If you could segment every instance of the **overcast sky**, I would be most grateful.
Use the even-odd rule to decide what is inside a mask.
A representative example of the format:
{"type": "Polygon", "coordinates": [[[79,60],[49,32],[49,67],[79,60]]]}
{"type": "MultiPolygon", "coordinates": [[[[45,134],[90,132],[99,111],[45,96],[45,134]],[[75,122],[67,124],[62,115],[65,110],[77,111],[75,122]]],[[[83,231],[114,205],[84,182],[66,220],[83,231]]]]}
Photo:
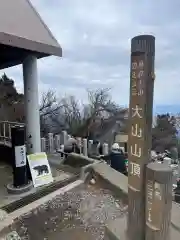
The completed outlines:
{"type": "MultiPolygon", "coordinates": [[[[39,61],[39,87],[40,93],[49,89],[55,89],[59,95],[70,94],[76,95],[81,100],[86,100],[86,89],[110,87],[113,99],[122,105],[127,105],[129,100],[129,83],[130,41],[135,35],[144,34],[153,34],[156,38],[156,69],[155,92],[155,105],[177,105],[180,101],[180,78],[178,73],[180,69],[180,1],[178,0],[119,0],[31,0],[31,1],[63,48],[63,58],[50,57],[39,61]]],[[[7,69],[6,73],[16,81],[16,85],[21,92],[23,89],[22,72],[21,67],[7,69]]]]}

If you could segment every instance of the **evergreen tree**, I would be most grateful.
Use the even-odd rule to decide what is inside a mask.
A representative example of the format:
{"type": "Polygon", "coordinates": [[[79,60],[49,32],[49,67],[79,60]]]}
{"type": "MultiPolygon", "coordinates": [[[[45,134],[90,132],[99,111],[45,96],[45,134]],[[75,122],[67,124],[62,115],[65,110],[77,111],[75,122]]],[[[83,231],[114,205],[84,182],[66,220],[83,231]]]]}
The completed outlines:
{"type": "Polygon", "coordinates": [[[152,149],[157,151],[160,152],[164,152],[164,150],[172,150],[170,149],[177,146],[177,136],[176,121],[174,117],[169,115],[170,114],[161,114],[163,115],[158,115],[157,118],[156,124],[152,131],[152,149]]]}
{"type": "Polygon", "coordinates": [[[24,106],[23,104],[24,98],[23,94],[19,94],[16,89],[14,83],[15,82],[11,79],[4,73],[0,78],[0,120],[19,121],[24,121],[24,106]]]}

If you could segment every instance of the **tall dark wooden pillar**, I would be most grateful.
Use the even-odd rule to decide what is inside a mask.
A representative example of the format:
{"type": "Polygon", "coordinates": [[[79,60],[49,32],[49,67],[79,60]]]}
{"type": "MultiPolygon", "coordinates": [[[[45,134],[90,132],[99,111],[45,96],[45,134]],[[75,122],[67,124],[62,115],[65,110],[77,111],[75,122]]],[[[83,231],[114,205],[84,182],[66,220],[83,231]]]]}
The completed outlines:
{"type": "Polygon", "coordinates": [[[144,240],[145,236],[145,172],[146,166],[150,160],[150,153],[152,136],[151,138],[152,120],[153,99],[154,79],[154,69],[155,47],[155,38],[150,35],[141,35],[133,38],[131,44],[131,56],[130,89],[129,119],[128,149],[129,168],[128,183],[128,200],[129,198],[128,207],[128,240],[144,240]]]}

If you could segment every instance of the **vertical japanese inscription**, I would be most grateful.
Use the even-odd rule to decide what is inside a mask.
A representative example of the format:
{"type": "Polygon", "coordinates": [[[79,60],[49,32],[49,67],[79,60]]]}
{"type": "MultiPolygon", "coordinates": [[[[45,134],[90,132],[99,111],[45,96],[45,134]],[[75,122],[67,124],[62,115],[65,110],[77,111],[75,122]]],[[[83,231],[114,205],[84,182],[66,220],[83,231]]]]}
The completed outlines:
{"type": "MultiPolygon", "coordinates": [[[[129,190],[128,199],[128,239],[132,240],[136,239],[141,240],[145,240],[145,176],[146,166],[149,161],[151,145],[152,112],[153,96],[153,89],[154,83],[151,72],[154,72],[155,39],[152,35],[141,35],[133,38],[131,42],[131,61],[130,84],[130,93],[129,116],[128,150],[129,169],[128,170],[128,192],[129,190]]],[[[150,220],[151,211],[148,217],[150,220]]]]}
{"type": "Polygon", "coordinates": [[[163,207],[162,209],[163,203],[162,192],[162,188],[161,184],[151,181],[153,180],[149,180],[147,181],[146,194],[146,224],[152,226],[154,229],[159,230],[161,229],[162,221],[163,207]]]}
{"type": "Polygon", "coordinates": [[[128,143],[129,173],[128,182],[130,187],[139,191],[140,191],[141,187],[142,171],[143,164],[142,166],[143,157],[144,145],[143,147],[144,141],[144,123],[145,107],[146,95],[145,97],[146,90],[144,66],[145,66],[145,57],[144,53],[139,55],[131,56],[131,72],[130,95],[130,119],[129,132],[128,143]]]}

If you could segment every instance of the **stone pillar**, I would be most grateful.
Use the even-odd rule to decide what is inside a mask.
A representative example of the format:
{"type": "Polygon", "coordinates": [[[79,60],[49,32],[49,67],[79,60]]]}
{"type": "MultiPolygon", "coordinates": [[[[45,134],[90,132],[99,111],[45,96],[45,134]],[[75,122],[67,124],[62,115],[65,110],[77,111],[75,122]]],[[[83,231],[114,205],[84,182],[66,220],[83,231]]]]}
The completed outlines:
{"type": "Polygon", "coordinates": [[[55,136],[55,149],[58,150],[60,149],[60,135],[58,134],[56,135],[55,136]]]}
{"type": "Polygon", "coordinates": [[[48,133],[48,149],[49,153],[53,153],[54,151],[54,140],[53,133],[48,133]]]}
{"type": "Polygon", "coordinates": [[[45,138],[41,138],[41,152],[46,152],[46,139],[45,138]]]}
{"type": "Polygon", "coordinates": [[[91,156],[92,154],[92,148],[93,140],[89,140],[88,143],[88,155],[91,156]]]}
{"type": "Polygon", "coordinates": [[[107,143],[103,143],[103,155],[108,155],[109,152],[109,148],[107,143]]]}
{"type": "Polygon", "coordinates": [[[88,152],[87,139],[84,138],[83,141],[83,154],[84,156],[88,156],[88,152]]]}
{"type": "Polygon", "coordinates": [[[79,137],[77,137],[77,146],[78,144],[80,151],[80,155],[82,152],[82,139],[79,137]]]}
{"type": "Polygon", "coordinates": [[[152,240],[150,239],[159,240],[169,240],[170,238],[171,213],[172,203],[172,170],[170,166],[162,164],[155,163],[151,163],[147,165],[146,178],[146,233],[145,240],[152,240]]]}
{"type": "Polygon", "coordinates": [[[28,154],[32,154],[37,152],[41,152],[40,128],[40,121],[39,108],[38,91],[38,87],[37,66],[37,58],[34,56],[30,55],[24,60],[23,65],[23,69],[24,89],[24,98],[25,108],[26,126],[26,134],[27,150],[28,154]]]}
{"type": "Polygon", "coordinates": [[[67,132],[66,131],[62,131],[61,136],[61,144],[64,145],[66,143],[67,139],[67,132]]]}
{"type": "Polygon", "coordinates": [[[154,66],[155,44],[155,37],[148,35],[133,37],[131,44],[131,59],[130,94],[129,117],[128,146],[128,159],[129,161],[128,170],[128,236],[129,240],[145,240],[145,174],[146,166],[150,160],[150,153],[152,136],[151,138],[152,118],[153,100],[154,78],[154,66]]]}

